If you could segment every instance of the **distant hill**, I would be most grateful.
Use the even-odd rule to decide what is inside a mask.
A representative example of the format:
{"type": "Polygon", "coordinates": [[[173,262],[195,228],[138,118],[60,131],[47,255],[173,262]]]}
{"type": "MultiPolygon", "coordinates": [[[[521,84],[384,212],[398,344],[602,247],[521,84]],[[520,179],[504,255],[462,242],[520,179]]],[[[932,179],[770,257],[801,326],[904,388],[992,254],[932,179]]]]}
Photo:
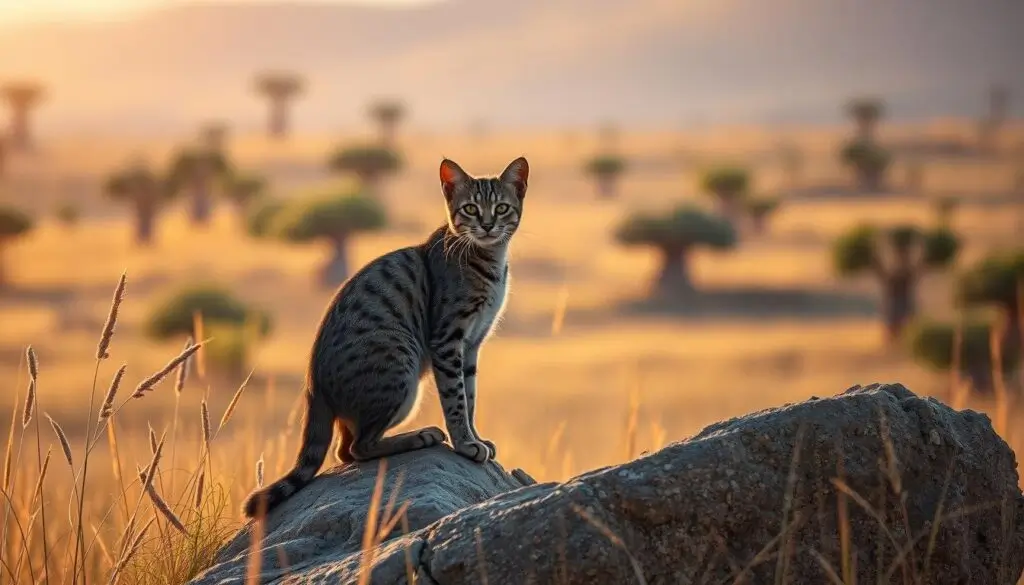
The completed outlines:
{"type": "Polygon", "coordinates": [[[887,96],[893,118],[935,115],[975,115],[984,109],[986,86],[995,79],[1012,85],[1019,105],[1024,99],[1024,34],[1024,1],[1003,0],[451,0],[409,8],[286,2],[182,5],[112,22],[62,22],[0,27],[0,80],[31,72],[53,88],[39,122],[48,131],[174,132],[193,127],[197,120],[218,116],[250,128],[262,123],[264,107],[251,91],[252,73],[267,67],[293,68],[307,75],[310,92],[297,104],[295,120],[298,128],[327,130],[363,122],[366,102],[376,95],[397,95],[408,99],[416,126],[442,130],[449,124],[464,130],[470,119],[486,119],[490,125],[578,125],[613,119],[625,124],[680,125],[688,121],[815,122],[840,120],[840,103],[853,93],[877,92],[887,96]]]}

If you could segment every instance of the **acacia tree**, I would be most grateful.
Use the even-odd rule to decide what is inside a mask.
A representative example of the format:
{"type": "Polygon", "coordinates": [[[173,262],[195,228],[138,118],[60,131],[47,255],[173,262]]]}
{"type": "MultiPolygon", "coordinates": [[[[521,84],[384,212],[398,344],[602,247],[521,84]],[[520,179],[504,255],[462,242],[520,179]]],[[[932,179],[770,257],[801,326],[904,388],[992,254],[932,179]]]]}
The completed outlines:
{"type": "Polygon", "coordinates": [[[992,152],[997,149],[1001,133],[1004,129],[1009,109],[1010,95],[1009,88],[1003,85],[995,84],[989,88],[988,111],[979,124],[979,146],[983,151],[992,152]]]}
{"type": "Polygon", "coordinates": [[[883,294],[883,317],[887,338],[891,342],[896,341],[902,334],[908,322],[917,314],[917,286],[925,271],[941,269],[952,265],[960,248],[959,241],[951,231],[945,228],[922,230],[912,225],[903,225],[882,229],[869,225],[863,225],[853,228],[834,243],[833,258],[835,268],[840,275],[845,277],[871,273],[880,282],[883,294]]]}
{"type": "Polygon", "coordinates": [[[338,286],[350,276],[350,265],[348,255],[348,245],[355,234],[383,229],[386,224],[386,213],[382,204],[376,199],[361,193],[314,198],[287,204],[275,214],[270,223],[269,234],[293,243],[302,243],[317,240],[324,241],[330,246],[331,256],[319,273],[319,282],[326,287],[338,286]]]}
{"type": "Polygon", "coordinates": [[[1004,345],[1016,352],[1021,343],[1022,303],[1024,299],[1024,248],[997,253],[984,258],[962,274],[957,281],[956,296],[959,303],[967,307],[994,307],[1000,312],[1005,331],[1004,345]]]}
{"type": "Polygon", "coordinates": [[[619,178],[625,170],[625,162],[622,158],[612,154],[599,155],[588,161],[584,168],[585,172],[595,180],[598,197],[606,199],[614,198],[617,194],[619,178]]]}
{"type": "Polygon", "coordinates": [[[852,118],[857,126],[856,139],[862,141],[871,143],[875,142],[877,125],[884,112],[884,105],[880,99],[872,97],[859,97],[848,101],[846,111],[852,118]]]}
{"type": "Polygon", "coordinates": [[[752,229],[755,234],[760,235],[766,231],[767,223],[771,216],[778,208],[781,200],[777,197],[757,197],[748,199],[745,202],[746,211],[750,219],[752,229]]]}
{"type": "Polygon", "coordinates": [[[141,163],[133,163],[115,172],[107,178],[104,191],[111,199],[131,206],[134,214],[135,243],[142,246],[151,245],[154,239],[156,218],[162,207],[173,195],[165,180],[149,167],[141,163]]]}
{"type": "Polygon", "coordinates": [[[11,111],[11,115],[9,136],[13,149],[26,150],[32,147],[32,137],[30,125],[30,113],[44,97],[44,91],[42,85],[29,81],[22,81],[7,84],[0,88],[0,92],[6,100],[11,111]]]}
{"type": "Polygon", "coordinates": [[[218,152],[224,152],[229,130],[228,124],[222,120],[209,120],[200,127],[199,134],[200,143],[207,149],[218,152]]]}
{"type": "Polygon", "coordinates": [[[719,213],[735,226],[739,226],[742,218],[744,202],[747,196],[751,181],[750,174],[747,170],[739,167],[718,167],[706,172],[702,182],[703,189],[715,197],[719,213]]]}
{"type": "Polygon", "coordinates": [[[379,128],[381,145],[389,149],[393,148],[394,144],[397,125],[405,115],[405,109],[403,104],[395,100],[378,100],[370,105],[369,110],[370,115],[376,122],[379,128]]]}
{"type": "Polygon", "coordinates": [[[280,140],[286,138],[290,130],[289,115],[289,107],[292,100],[303,92],[304,86],[302,79],[296,73],[284,71],[267,71],[257,75],[255,82],[255,90],[269,100],[268,134],[271,138],[280,140]]]}
{"type": "Polygon", "coordinates": [[[362,186],[364,193],[371,197],[377,197],[379,193],[380,183],[383,178],[396,172],[401,168],[402,161],[398,154],[389,148],[378,146],[354,146],[339,148],[329,159],[328,166],[332,171],[355,174],[362,186]]]}
{"type": "MultiPolygon", "coordinates": [[[[914,324],[908,334],[911,352],[916,360],[933,369],[947,372],[957,368],[958,374],[967,380],[974,391],[981,393],[991,393],[994,387],[995,373],[992,344],[993,323],[988,320],[970,319],[957,326],[947,323],[924,321],[914,324]]],[[[1000,371],[1004,377],[1012,372],[1020,365],[1020,354],[1005,347],[1001,355],[1000,371]]]]}
{"type": "Polygon", "coordinates": [[[859,188],[864,191],[871,192],[877,192],[884,187],[885,174],[891,164],[891,157],[888,151],[873,142],[856,139],[847,143],[840,152],[841,161],[853,170],[859,188]]]}
{"type": "Polygon", "coordinates": [[[661,255],[661,265],[652,284],[652,292],[657,294],[676,295],[693,293],[695,289],[690,272],[690,259],[695,249],[703,247],[722,250],[733,249],[737,241],[735,229],[727,220],[694,206],[684,205],[668,211],[659,213],[637,212],[626,218],[618,227],[615,233],[616,240],[626,246],[649,246],[655,248],[661,255]]]}
{"type": "Polygon", "coordinates": [[[25,213],[16,208],[4,205],[0,205],[0,288],[6,284],[6,272],[4,260],[4,253],[6,246],[16,239],[25,235],[33,229],[34,225],[32,218],[25,213]]]}
{"type": "Polygon", "coordinates": [[[264,196],[267,181],[262,177],[254,174],[240,173],[232,173],[224,179],[223,191],[225,196],[234,206],[239,216],[243,219],[247,217],[251,206],[255,201],[264,196]]]}
{"type": "Polygon", "coordinates": [[[193,225],[205,225],[209,223],[214,206],[213,193],[218,181],[228,176],[230,171],[227,159],[223,152],[204,147],[182,148],[174,157],[168,179],[171,191],[176,194],[187,191],[189,198],[189,218],[193,225]]]}
{"type": "Polygon", "coordinates": [[[947,195],[936,198],[933,202],[933,208],[935,215],[936,223],[940,226],[946,228],[951,228],[958,210],[962,203],[961,198],[953,195],[947,195]]]}

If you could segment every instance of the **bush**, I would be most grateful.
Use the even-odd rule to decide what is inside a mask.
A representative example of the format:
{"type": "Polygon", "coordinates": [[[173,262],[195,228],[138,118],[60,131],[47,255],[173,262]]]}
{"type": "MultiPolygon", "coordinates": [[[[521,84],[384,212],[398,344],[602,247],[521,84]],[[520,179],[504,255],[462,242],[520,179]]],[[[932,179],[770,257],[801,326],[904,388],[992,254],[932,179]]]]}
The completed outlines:
{"type": "Polygon", "coordinates": [[[9,206],[0,204],[0,240],[5,240],[15,238],[23,235],[32,230],[34,226],[34,222],[31,216],[24,212],[16,208],[9,206]]]}
{"type": "Polygon", "coordinates": [[[260,337],[260,331],[254,331],[254,327],[245,325],[235,325],[213,324],[205,334],[211,339],[204,347],[204,356],[210,367],[220,373],[230,376],[241,376],[246,374],[250,364],[249,360],[252,347],[256,338],[260,337]]]}
{"type": "Polygon", "coordinates": [[[329,158],[328,165],[332,170],[343,172],[352,172],[364,178],[374,178],[378,176],[395,172],[401,168],[402,160],[396,152],[388,148],[380,146],[353,146],[340,148],[329,158]]]}
{"type": "Polygon", "coordinates": [[[251,207],[247,215],[246,222],[247,232],[254,237],[264,237],[271,236],[270,229],[273,222],[277,216],[285,207],[285,202],[279,199],[264,196],[259,198],[251,207]]]}
{"type": "Polygon", "coordinates": [[[719,167],[710,170],[705,173],[702,183],[704,190],[715,194],[744,195],[749,188],[750,180],[750,173],[745,169],[738,167],[719,167]]]}
{"type": "Polygon", "coordinates": [[[260,336],[267,336],[271,330],[271,317],[266,313],[249,307],[226,290],[213,285],[198,285],[181,290],[165,299],[152,310],[146,325],[146,332],[154,338],[163,339],[178,335],[194,335],[194,313],[199,312],[202,317],[204,329],[227,325],[242,326],[248,323],[253,323],[260,336]]]}
{"type": "Polygon", "coordinates": [[[78,223],[81,214],[78,206],[70,202],[64,202],[59,204],[58,204],[54,210],[54,215],[59,222],[66,226],[72,226],[78,223]]]}
{"type": "MultiPolygon", "coordinates": [[[[951,324],[928,321],[921,321],[913,325],[908,338],[912,355],[920,362],[936,370],[949,371],[954,366],[955,327],[951,324]]],[[[985,321],[973,320],[965,323],[962,328],[959,356],[962,371],[993,372],[991,346],[992,324],[985,321]]],[[[1019,363],[1019,353],[1011,351],[1003,354],[1002,372],[1008,373],[1014,370],[1019,363]]]]}
{"type": "Polygon", "coordinates": [[[321,238],[343,238],[356,232],[379,230],[386,226],[387,214],[382,204],[375,199],[358,193],[333,196],[321,196],[289,204],[275,213],[268,230],[275,236],[291,242],[304,242],[321,238]]]}
{"type": "Polygon", "coordinates": [[[588,161],[585,166],[584,169],[587,174],[600,177],[615,176],[625,171],[625,162],[622,158],[612,155],[600,155],[588,161]]]}

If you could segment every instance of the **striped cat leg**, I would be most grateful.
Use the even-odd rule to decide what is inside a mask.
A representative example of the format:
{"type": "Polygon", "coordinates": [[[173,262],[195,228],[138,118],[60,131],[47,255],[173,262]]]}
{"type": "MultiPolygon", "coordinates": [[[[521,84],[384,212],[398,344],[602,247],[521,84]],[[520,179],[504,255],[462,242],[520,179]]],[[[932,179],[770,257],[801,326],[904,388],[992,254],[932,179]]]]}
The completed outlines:
{"type": "Polygon", "coordinates": [[[491,460],[496,457],[496,448],[493,442],[482,438],[476,428],[475,413],[477,386],[477,372],[478,356],[480,345],[470,346],[466,348],[463,371],[467,408],[467,412],[470,428],[475,438],[489,448],[491,460]]]}
{"type": "Polygon", "coordinates": [[[461,341],[458,337],[449,335],[449,338],[454,337],[454,341],[442,345],[433,352],[432,363],[435,380],[447,428],[454,450],[458,453],[476,462],[484,462],[491,456],[487,445],[478,440],[471,427],[467,411],[466,391],[463,375],[463,349],[461,341]]]}

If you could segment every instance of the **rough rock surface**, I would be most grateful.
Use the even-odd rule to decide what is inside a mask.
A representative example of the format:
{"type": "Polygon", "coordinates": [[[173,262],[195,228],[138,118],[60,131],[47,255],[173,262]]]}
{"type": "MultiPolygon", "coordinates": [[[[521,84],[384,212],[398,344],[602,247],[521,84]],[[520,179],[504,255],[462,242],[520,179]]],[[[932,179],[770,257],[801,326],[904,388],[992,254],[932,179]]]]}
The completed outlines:
{"type": "MultiPolygon", "coordinates": [[[[595,470],[562,484],[538,484],[506,473],[497,465],[477,466],[441,447],[388,459],[382,509],[402,476],[397,502],[408,501],[409,535],[398,528],[372,554],[371,584],[409,584],[411,574],[420,585],[520,584],[842,583],[845,568],[860,583],[1015,585],[1024,567],[1024,497],[1019,489],[1014,452],[994,433],[987,416],[968,410],[957,412],[934,400],[918,397],[899,384],[851,388],[840,395],[771,409],[711,425],[696,436],[623,465],[595,470]]],[[[358,583],[362,532],[378,466],[372,463],[328,472],[267,517],[260,551],[262,583],[358,583]]],[[[192,582],[197,585],[244,583],[251,539],[251,523],[221,551],[216,565],[192,582]]]]}

